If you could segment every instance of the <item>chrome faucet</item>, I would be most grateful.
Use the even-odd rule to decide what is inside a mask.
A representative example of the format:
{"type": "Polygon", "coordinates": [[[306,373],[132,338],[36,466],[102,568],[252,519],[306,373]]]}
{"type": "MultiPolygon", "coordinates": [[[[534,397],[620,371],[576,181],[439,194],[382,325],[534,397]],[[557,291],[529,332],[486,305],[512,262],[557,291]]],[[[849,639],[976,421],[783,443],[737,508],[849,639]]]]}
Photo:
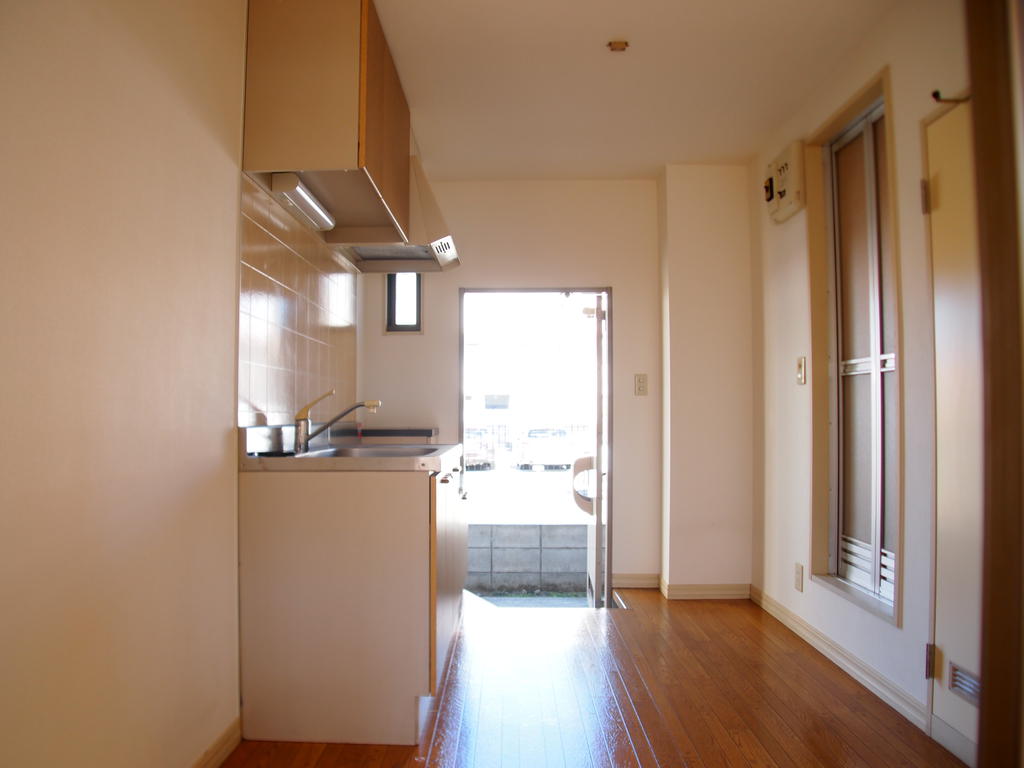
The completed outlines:
{"type": "Polygon", "coordinates": [[[311,408],[324,399],[335,394],[334,388],[304,406],[296,413],[294,448],[295,455],[303,454],[309,451],[309,442],[339,421],[345,416],[361,407],[365,408],[374,414],[382,404],[380,400],[369,400],[356,402],[325,422],[314,431],[310,432],[311,426],[310,412],[311,408]]]}

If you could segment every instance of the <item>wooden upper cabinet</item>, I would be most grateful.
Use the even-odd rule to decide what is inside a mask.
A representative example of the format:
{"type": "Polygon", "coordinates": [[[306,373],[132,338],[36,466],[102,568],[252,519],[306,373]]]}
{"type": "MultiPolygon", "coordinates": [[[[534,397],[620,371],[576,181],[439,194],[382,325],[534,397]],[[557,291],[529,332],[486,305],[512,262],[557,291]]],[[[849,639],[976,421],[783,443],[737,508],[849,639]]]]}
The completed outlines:
{"type": "Polygon", "coordinates": [[[376,11],[370,0],[249,0],[243,170],[253,172],[297,171],[310,189],[335,216],[338,226],[326,234],[329,242],[383,242],[407,239],[409,214],[409,164],[410,130],[409,109],[376,11]]]}
{"type": "Polygon", "coordinates": [[[402,223],[402,230],[408,233],[410,168],[410,114],[401,84],[376,11],[370,0],[362,0],[362,7],[360,113],[359,164],[375,181],[385,199],[401,200],[400,216],[398,211],[393,211],[402,223]]]}

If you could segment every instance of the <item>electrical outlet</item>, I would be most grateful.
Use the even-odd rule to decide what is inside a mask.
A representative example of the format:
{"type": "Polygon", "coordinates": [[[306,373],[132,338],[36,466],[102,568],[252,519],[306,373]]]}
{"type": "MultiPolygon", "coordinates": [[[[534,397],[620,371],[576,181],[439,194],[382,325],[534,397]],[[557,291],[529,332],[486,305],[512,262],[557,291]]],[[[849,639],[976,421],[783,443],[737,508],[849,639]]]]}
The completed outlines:
{"type": "Polygon", "coordinates": [[[796,590],[802,592],[803,590],[803,565],[799,563],[795,563],[794,582],[794,586],[796,590]]]}
{"type": "Polygon", "coordinates": [[[634,392],[635,396],[648,396],[648,379],[647,374],[643,373],[634,374],[634,392]]]}

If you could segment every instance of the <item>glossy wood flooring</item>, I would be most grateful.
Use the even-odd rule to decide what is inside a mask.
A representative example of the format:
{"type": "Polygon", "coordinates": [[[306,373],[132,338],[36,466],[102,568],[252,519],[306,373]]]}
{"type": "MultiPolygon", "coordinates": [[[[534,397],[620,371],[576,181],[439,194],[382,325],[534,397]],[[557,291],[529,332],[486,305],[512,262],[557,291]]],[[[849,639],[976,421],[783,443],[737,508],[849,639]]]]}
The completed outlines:
{"type": "Polygon", "coordinates": [[[401,747],[243,742],[224,764],[227,768],[328,768],[333,766],[466,768],[548,768],[689,766],[708,768],[779,767],[939,768],[963,764],[765,612],[749,601],[665,601],[656,590],[621,590],[629,610],[603,611],[575,608],[497,608],[467,593],[464,624],[435,716],[421,747],[401,747]]]}

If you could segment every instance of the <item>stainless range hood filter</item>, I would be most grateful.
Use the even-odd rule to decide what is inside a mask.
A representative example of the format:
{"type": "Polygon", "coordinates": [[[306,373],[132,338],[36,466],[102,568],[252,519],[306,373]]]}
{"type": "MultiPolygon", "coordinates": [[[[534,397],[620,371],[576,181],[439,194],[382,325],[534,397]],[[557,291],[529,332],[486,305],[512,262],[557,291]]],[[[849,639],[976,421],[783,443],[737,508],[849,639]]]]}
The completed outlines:
{"type": "Polygon", "coordinates": [[[361,271],[375,273],[442,271],[458,265],[458,255],[451,236],[447,236],[425,245],[411,243],[365,244],[347,245],[344,250],[355,262],[361,271]]]}

